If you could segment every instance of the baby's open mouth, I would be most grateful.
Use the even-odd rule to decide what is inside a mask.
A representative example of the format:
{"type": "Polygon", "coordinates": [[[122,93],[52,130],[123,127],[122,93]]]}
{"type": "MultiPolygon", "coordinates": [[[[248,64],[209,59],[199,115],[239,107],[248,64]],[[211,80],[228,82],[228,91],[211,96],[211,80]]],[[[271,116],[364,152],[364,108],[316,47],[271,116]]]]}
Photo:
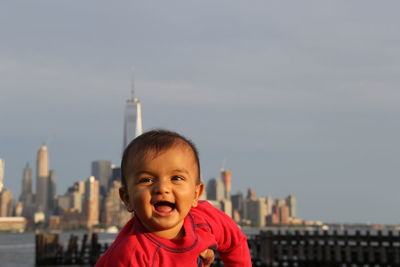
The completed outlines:
{"type": "Polygon", "coordinates": [[[173,203],[166,201],[159,201],[154,204],[154,207],[157,212],[164,213],[168,213],[174,210],[176,207],[175,203],[173,203]]]}

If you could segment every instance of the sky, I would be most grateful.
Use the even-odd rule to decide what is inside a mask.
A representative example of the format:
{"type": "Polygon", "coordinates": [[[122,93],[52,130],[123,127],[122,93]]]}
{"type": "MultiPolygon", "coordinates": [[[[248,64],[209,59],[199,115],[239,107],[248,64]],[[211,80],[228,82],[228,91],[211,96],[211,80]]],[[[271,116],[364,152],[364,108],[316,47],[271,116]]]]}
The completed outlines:
{"type": "Polygon", "coordinates": [[[299,218],[329,222],[400,223],[400,156],[400,104],[400,52],[400,18],[398,14],[400,3],[396,1],[343,0],[327,1],[231,1],[224,0],[182,1],[50,1],[1,1],[0,9],[0,157],[5,160],[5,187],[19,197],[23,169],[28,161],[35,172],[37,150],[44,141],[48,143],[51,169],[55,170],[58,183],[57,191],[60,195],[75,181],[88,179],[92,160],[110,160],[119,166],[122,146],[123,113],[125,102],[130,96],[131,73],[134,68],[136,95],[142,102],[143,128],[150,129],[162,127],[180,132],[194,141],[199,147],[203,180],[218,176],[221,166],[232,171],[232,190],[246,192],[250,186],[257,195],[281,198],[293,193],[297,198],[299,218]]]}

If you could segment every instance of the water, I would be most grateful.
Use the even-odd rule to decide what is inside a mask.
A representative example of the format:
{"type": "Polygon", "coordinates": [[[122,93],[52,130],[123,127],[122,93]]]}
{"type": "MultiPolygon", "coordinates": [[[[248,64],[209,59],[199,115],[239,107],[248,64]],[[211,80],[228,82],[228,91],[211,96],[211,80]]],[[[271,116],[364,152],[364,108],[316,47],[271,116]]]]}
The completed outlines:
{"type": "MultiPolygon", "coordinates": [[[[35,267],[35,233],[0,233],[0,267],[35,267]]],[[[71,234],[79,235],[79,239],[81,242],[83,235],[87,232],[66,232],[60,234],[60,242],[63,242],[65,248],[71,234]]],[[[116,238],[116,234],[99,233],[99,239],[101,243],[105,242],[110,243],[116,238]]]]}

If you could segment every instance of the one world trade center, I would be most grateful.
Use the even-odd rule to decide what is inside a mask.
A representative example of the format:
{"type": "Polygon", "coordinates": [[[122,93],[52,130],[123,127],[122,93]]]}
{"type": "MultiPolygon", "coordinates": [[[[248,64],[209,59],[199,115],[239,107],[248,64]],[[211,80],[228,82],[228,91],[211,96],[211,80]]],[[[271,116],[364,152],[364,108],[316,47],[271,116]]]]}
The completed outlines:
{"type": "Polygon", "coordinates": [[[142,127],[141,108],[141,104],[138,98],[134,98],[134,81],[132,76],[131,87],[131,98],[127,100],[125,108],[124,117],[124,122],[123,145],[123,151],[127,147],[130,142],[136,137],[142,134],[142,127]]]}

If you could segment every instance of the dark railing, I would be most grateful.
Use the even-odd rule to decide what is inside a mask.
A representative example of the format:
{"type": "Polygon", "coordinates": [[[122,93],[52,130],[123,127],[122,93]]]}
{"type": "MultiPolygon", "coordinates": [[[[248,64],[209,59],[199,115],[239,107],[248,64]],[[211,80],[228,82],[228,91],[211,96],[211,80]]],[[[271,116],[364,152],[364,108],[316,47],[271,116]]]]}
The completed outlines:
{"type": "Polygon", "coordinates": [[[385,234],[381,231],[374,233],[367,231],[362,233],[356,230],[353,235],[346,231],[340,233],[336,231],[331,232],[325,231],[266,231],[249,238],[249,245],[251,249],[252,257],[254,266],[305,266],[309,267],[364,266],[392,266],[390,267],[400,266],[400,237],[398,232],[394,234],[391,230],[385,234]]]}

